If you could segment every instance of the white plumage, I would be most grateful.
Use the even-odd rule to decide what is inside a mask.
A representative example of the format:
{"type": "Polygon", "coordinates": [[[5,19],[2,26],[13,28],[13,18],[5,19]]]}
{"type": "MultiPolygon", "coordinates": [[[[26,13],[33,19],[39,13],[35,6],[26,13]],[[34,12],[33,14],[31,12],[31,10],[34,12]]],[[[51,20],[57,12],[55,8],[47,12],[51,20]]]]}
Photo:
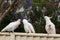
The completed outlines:
{"type": "Polygon", "coordinates": [[[45,28],[48,34],[56,34],[56,32],[55,25],[51,22],[50,17],[47,16],[43,17],[45,18],[46,22],[45,28]]]}
{"type": "Polygon", "coordinates": [[[1,32],[6,31],[10,31],[14,32],[15,29],[20,25],[20,21],[22,20],[18,19],[17,21],[9,23],[4,29],[3,28],[1,32]]]}
{"type": "Polygon", "coordinates": [[[35,31],[31,23],[30,23],[25,19],[23,19],[24,28],[26,33],[35,33],[35,31]]]}

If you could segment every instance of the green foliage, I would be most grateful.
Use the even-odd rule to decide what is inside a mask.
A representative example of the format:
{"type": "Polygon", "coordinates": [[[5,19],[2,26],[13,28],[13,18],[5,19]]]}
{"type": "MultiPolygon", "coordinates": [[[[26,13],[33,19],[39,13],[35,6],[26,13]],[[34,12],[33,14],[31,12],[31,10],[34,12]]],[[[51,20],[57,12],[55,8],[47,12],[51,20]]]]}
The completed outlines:
{"type": "MultiPolygon", "coordinates": [[[[47,0],[33,0],[33,6],[34,15],[32,15],[33,13],[31,13],[29,14],[31,19],[31,23],[33,24],[34,28],[37,33],[46,33],[45,28],[45,22],[43,17],[42,17],[42,13],[40,9],[38,13],[36,10],[36,6],[38,6],[42,8],[44,5],[47,9],[47,13],[46,11],[45,15],[50,16],[53,14],[51,13],[57,9],[57,8],[53,6],[53,4],[48,2],[47,0]],[[41,16],[42,20],[42,22],[40,24],[38,20],[40,19],[41,16]],[[36,20],[38,23],[35,23],[36,20]]],[[[3,20],[2,24],[1,22],[0,25],[0,31],[2,29],[11,22],[11,14],[7,14],[3,20]]],[[[52,20],[51,18],[52,22],[56,25],[56,28],[60,29],[60,22],[57,21],[57,17],[53,16],[52,20]]],[[[23,23],[21,23],[21,25],[14,31],[19,32],[24,32],[23,23]]],[[[18,16],[19,17],[22,15],[19,13],[18,16]]],[[[60,32],[56,32],[59,33],[60,33],[60,32]]],[[[9,13],[10,13],[10,12],[9,11],[9,13]]],[[[28,15],[28,17],[29,17],[29,16],[28,15]]]]}

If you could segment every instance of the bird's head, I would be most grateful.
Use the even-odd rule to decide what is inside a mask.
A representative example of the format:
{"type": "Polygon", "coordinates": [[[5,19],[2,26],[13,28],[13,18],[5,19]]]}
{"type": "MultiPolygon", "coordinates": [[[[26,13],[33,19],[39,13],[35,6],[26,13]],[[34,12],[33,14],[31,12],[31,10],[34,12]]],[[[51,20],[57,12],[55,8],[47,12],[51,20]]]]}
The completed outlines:
{"type": "Polygon", "coordinates": [[[20,19],[16,20],[19,22],[22,20],[20,19]]]}
{"type": "Polygon", "coordinates": [[[24,24],[28,22],[29,21],[25,19],[24,18],[22,22],[24,23],[24,24]]]}
{"type": "Polygon", "coordinates": [[[49,20],[53,17],[44,16],[45,21],[46,20],[49,20]]]}

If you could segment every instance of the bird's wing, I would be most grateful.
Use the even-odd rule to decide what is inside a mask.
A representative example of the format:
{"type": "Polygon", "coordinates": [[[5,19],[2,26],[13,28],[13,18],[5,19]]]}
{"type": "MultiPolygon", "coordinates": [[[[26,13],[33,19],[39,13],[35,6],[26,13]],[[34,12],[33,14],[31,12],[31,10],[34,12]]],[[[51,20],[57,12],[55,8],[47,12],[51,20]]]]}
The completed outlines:
{"type": "Polygon", "coordinates": [[[9,29],[10,27],[11,29],[11,25],[12,26],[14,22],[9,23],[4,29],[1,30],[4,31],[5,31],[9,29]]]}
{"type": "Polygon", "coordinates": [[[35,31],[32,24],[30,23],[28,23],[28,25],[31,31],[35,33],[35,31]]]}
{"type": "Polygon", "coordinates": [[[11,22],[13,23],[9,23],[6,27],[7,28],[9,28],[15,24],[15,22],[11,22]]]}
{"type": "Polygon", "coordinates": [[[49,23],[48,28],[51,29],[55,28],[55,25],[54,24],[50,24],[49,23]]]}
{"type": "Polygon", "coordinates": [[[51,29],[51,25],[48,25],[48,29],[51,29]]]}

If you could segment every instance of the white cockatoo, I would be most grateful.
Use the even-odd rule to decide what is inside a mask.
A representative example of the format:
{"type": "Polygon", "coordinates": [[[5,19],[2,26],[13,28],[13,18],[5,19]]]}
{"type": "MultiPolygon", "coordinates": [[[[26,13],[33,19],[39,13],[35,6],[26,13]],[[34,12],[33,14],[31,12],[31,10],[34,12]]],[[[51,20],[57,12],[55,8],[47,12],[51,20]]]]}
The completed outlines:
{"type": "Polygon", "coordinates": [[[56,34],[56,32],[55,25],[51,22],[50,18],[52,17],[45,16],[44,17],[46,21],[46,23],[45,28],[48,34],[56,34]]]}
{"type": "Polygon", "coordinates": [[[18,19],[17,21],[9,23],[4,29],[3,28],[1,32],[7,31],[11,31],[14,32],[14,31],[20,24],[21,19],[18,19]]]}
{"type": "Polygon", "coordinates": [[[26,33],[35,33],[35,31],[31,23],[27,22],[29,21],[25,19],[23,19],[24,28],[26,33]]]}

